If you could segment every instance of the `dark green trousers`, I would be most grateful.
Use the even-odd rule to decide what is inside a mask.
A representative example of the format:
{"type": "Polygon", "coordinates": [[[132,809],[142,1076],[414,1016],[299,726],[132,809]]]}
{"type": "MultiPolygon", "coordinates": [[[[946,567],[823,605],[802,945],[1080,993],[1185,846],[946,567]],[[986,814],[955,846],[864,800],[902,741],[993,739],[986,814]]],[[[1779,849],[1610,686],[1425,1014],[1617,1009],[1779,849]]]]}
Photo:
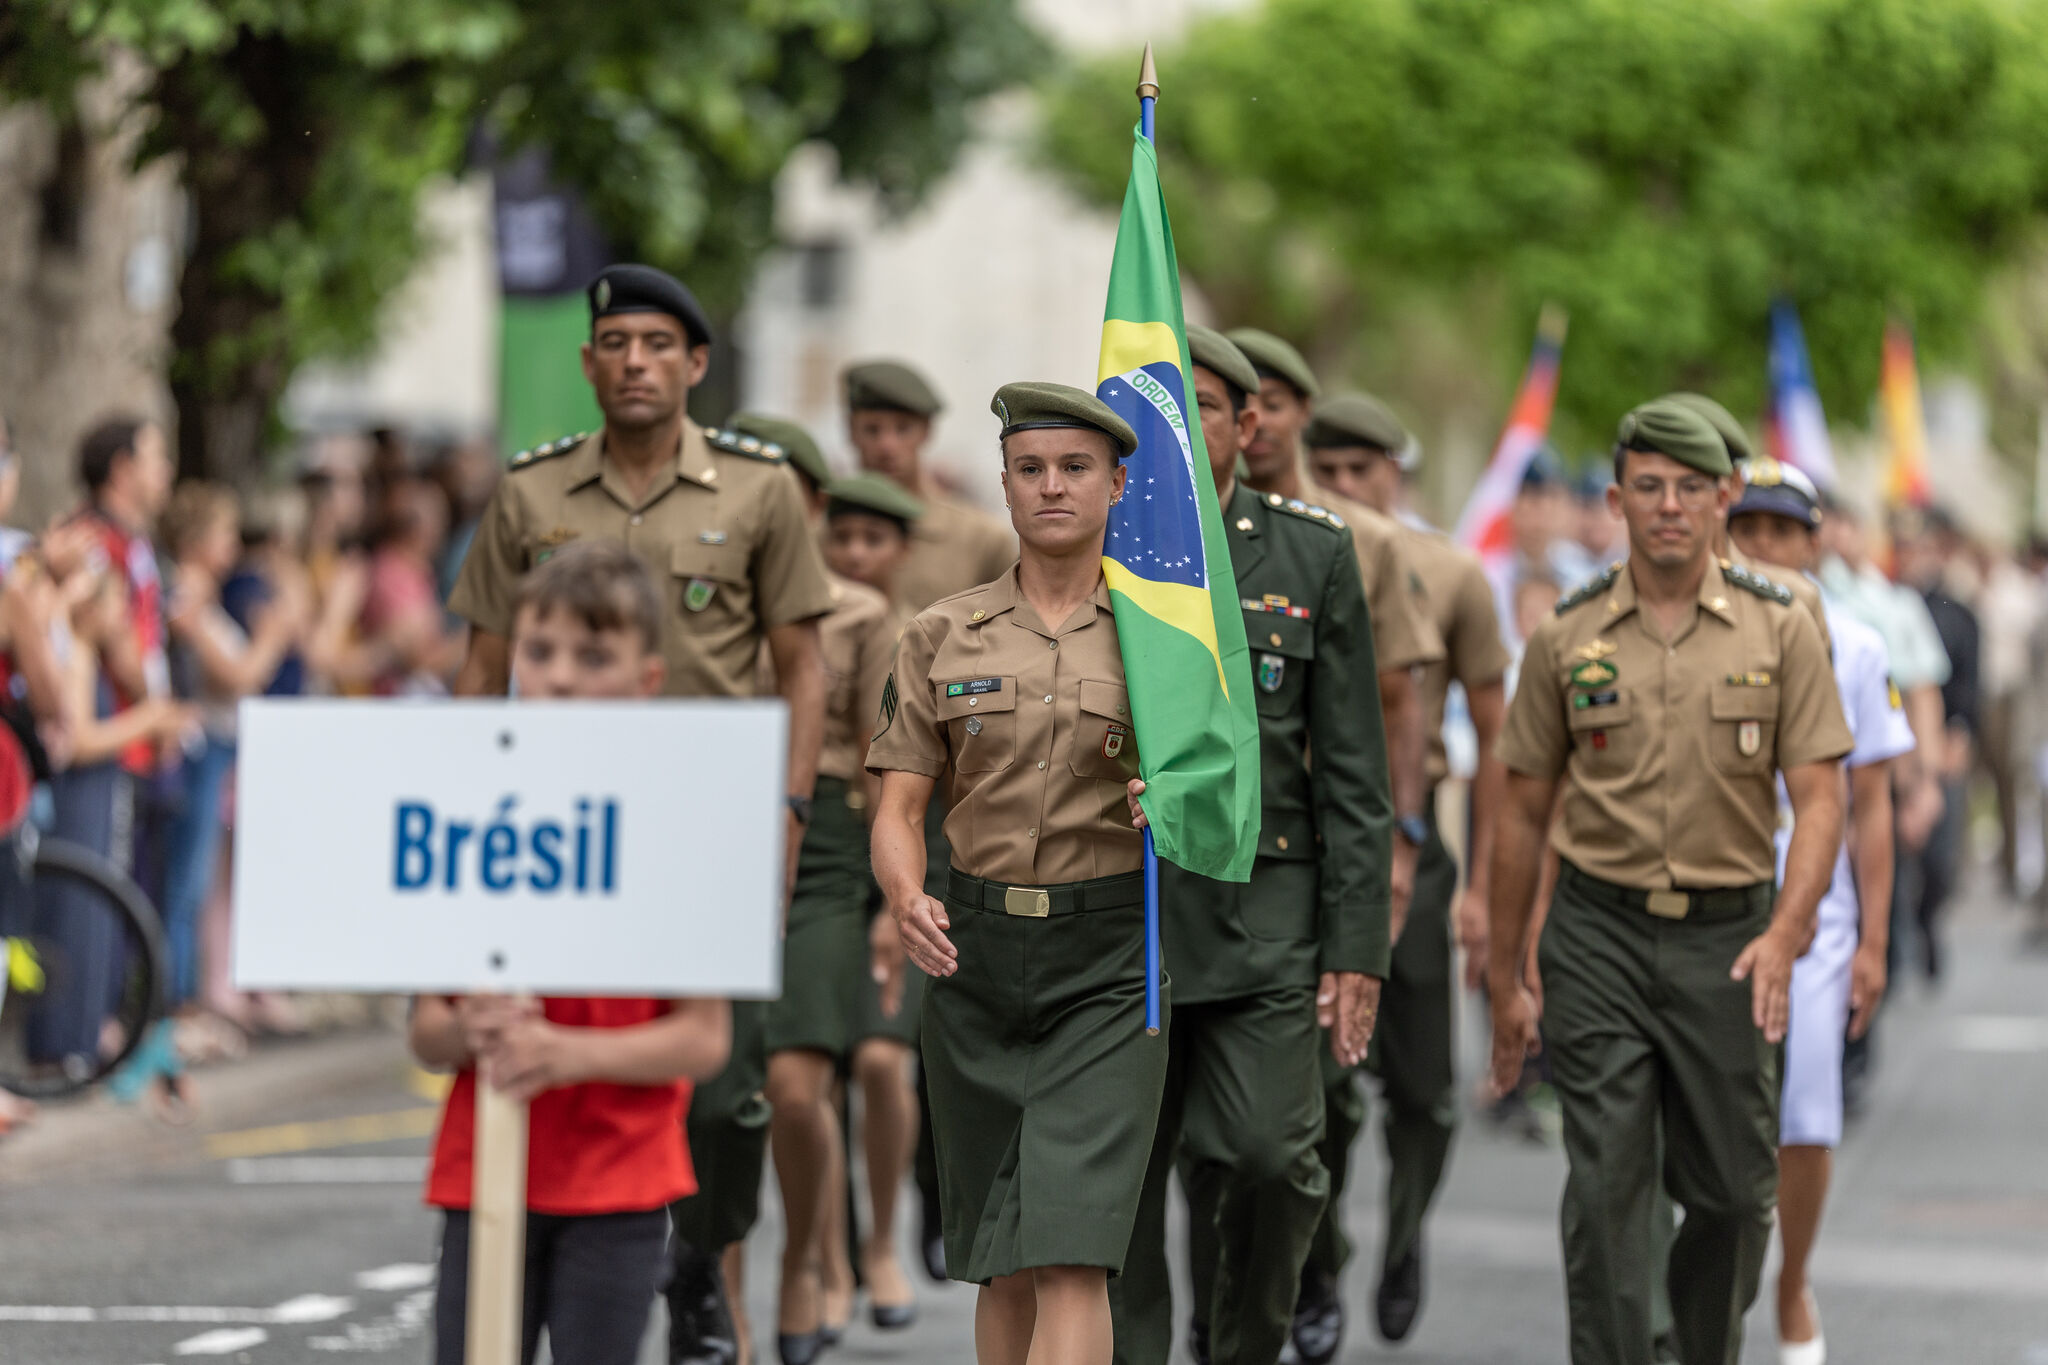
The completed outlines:
{"type": "Polygon", "coordinates": [[[1165,1365],[1172,1353],[1173,1319],[1165,1243],[1166,1186],[1178,1152],[1196,1239],[1196,1316],[1209,1324],[1215,1365],[1272,1365],[1286,1343],[1302,1260],[1329,1186],[1315,1152],[1323,1118],[1313,987],[1298,987],[1237,1000],[1176,1005],[1172,1019],[1166,1091],[1124,1274],[1109,1285],[1118,1365],[1165,1365]]]}
{"type": "Polygon", "coordinates": [[[1756,1296],[1770,1233],[1777,1181],[1776,1148],[1782,1053],[1752,1023],[1751,985],[1730,980],[1729,969],[1743,947],[1768,926],[1773,896],[1770,885],[1723,893],[1681,919],[1662,918],[1628,904],[1628,896],[1566,864],[1538,952],[1545,990],[1544,1036],[1562,1106],[1569,1166],[1561,1216],[1573,1365],[1643,1365],[1653,1359],[1653,1280],[1660,1262],[1654,1229],[1666,1191],[1685,1213],[1669,1249],[1667,1286],[1679,1356],[1689,1365],[1734,1365],[1740,1355],[1743,1316],[1756,1296]]]}
{"type": "MultiPolygon", "coordinates": [[[[1451,918],[1458,868],[1440,838],[1432,816],[1429,839],[1421,851],[1408,918],[1393,953],[1390,979],[1383,986],[1379,1019],[1366,1067],[1382,1081],[1387,1177],[1381,1265],[1400,1261],[1414,1245],[1443,1177],[1458,1118],[1454,1048],[1455,970],[1451,918]]],[[[1348,1261],[1353,1249],[1343,1221],[1343,1196],[1348,1180],[1352,1145],[1367,1119],[1367,1101],[1355,1075],[1332,1060],[1323,1048],[1326,1122],[1321,1154],[1332,1178],[1331,1200],[1315,1236],[1307,1268],[1336,1276],[1348,1261]]]]}
{"type": "Polygon", "coordinates": [[[771,1111],[764,1093],[766,1074],[765,1030],[767,1002],[734,1000],[731,1056],[725,1071],[693,1091],[686,1124],[689,1149],[700,1192],[671,1205],[677,1239],[696,1250],[715,1254],[727,1245],[743,1240],[758,1220],[766,1151],[766,1133],[771,1111]]]}

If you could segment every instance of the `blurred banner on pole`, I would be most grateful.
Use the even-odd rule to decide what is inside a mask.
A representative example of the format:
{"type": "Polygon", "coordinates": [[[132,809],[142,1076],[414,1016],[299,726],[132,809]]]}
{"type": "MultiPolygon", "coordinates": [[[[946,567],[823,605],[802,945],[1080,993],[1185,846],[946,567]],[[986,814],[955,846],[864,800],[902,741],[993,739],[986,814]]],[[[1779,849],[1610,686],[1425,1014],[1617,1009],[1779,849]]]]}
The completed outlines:
{"type": "Polygon", "coordinates": [[[1824,491],[1837,484],[1837,473],[1826,424],[1796,309],[1788,300],[1780,299],[1772,307],[1770,358],[1770,407],[1766,422],[1766,445],[1773,458],[1801,469],[1824,491]]]}
{"type": "Polygon", "coordinates": [[[1546,440],[1553,409],[1568,321],[1564,308],[1548,303],[1541,311],[1533,350],[1504,430],[1487,467],[1457,521],[1453,537],[1488,561],[1512,549],[1509,513],[1530,462],[1546,440]]]}
{"type": "Polygon", "coordinates": [[[531,147],[503,160],[492,157],[496,256],[501,295],[499,387],[499,436],[501,452],[508,453],[599,426],[601,414],[576,361],[590,327],[583,288],[612,258],[600,230],[578,196],[552,179],[544,152],[531,147]]]}
{"type": "Polygon", "coordinates": [[[1888,455],[1884,491],[1887,504],[1894,507],[1925,507],[1931,501],[1927,475],[1927,433],[1918,378],[1913,337],[1907,325],[1895,318],[1887,325],[1884,337],[1879,392],[1887,439],[1888,455]]]}

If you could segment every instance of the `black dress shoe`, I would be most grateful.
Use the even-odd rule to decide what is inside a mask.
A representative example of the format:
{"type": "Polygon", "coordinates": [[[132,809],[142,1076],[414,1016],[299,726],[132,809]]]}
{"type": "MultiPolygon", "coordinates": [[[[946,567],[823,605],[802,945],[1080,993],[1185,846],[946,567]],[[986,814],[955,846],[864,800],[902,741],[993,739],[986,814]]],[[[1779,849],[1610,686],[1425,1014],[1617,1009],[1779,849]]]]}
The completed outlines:
{"type": "Polygon", "coordinates": [[[1388,1343],[1398,1343],[1409,1335],[1419,1315],[1423,1288],[1422,1249],[1419,1238],[1400,1262],[1386,1267],[1377,1290],[1375,1303],[1378,1329],[1388,1343]]]}
{"type": "Polygon", "coordinates": [[[1199,1320],[1191,1320],[1189,1328],[1188,1345],[1190,1354],[1197,1365],[1211,1365],[1210,1329],[1207,1324],[1199,1320]]]}
{"type": "Polygon", "coordinates": [[[871,1320],[877,1329],[888,1331],[904,1330],[912,1326],[917,1318],[917,1307],[914,1303],[903,1305],[885,1305],[877,1303],[871,1305],[871,1320]]]}
{"type": "Polygon", "coordinates": [[[824,1349],[823,1333],[820,1329],[797,1334],[777,1333],[778,1354],[783,1365],[811,1365],[820,1355],[824,1349]]]}
{"type": "Polygon", "coordinates": [[[1291,1340],[1302,1365],[1326,1365],[1336,1357],[1341,1346],[1345,1322],[1345,1315],[1335,1276],[1323,1271],[1304,1270],[1291,1327],[1291,1340]]]}
{"type": "Polygon", "coordinates": [[[738,1358],[737,1340],[725,1293],[718,1259],[678,1241],[675,1248],[673,1275],[666,1292],[670,1312],[669,1365],[736,1365],[738,1358]]]}
{"type": "Polygon", "coordinates": [[[923,1262],[928,1275],[934,1282],[943,1285],[949,1282],[949,1278],[944,1247],[943,1228],[939,1207],[935,1201],[927,1199],[922,1203],[921,1232],[920,1244],[923,1262]]]}

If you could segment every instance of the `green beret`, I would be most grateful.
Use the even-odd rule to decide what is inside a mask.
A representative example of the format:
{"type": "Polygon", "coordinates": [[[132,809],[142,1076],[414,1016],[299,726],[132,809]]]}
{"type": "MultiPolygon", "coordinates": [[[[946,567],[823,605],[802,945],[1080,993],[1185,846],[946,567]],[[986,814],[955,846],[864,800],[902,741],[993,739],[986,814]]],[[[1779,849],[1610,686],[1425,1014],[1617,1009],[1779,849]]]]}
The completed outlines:
{"type": "Polygon", "coordinates": [[[1241,327],[1227,332],[1227,337],[1245,356],[1261,376],[1270,375],[1286,382],[1305,398],[1315,398],[1319,392],[1319,386],[1312,371],[1303,357],[1293,346],[1273,334],[1255,328],[1241,327]]]}
{"type": "Polygon", "coordinates": [[[588,285],[587,296],[592,324],[603,316],[636,312],[666,313],[681,322],[691,345],[710,345],[714,339],[707,315],[689,289],[668,273],[647,265],[626,264],[607,267],[588,285]]]}
{"type": "Polygon", "coordinates": [[[1748,434],[1743,427],[1723,405],[1704,395],[1682,391],[1663,395],[1665,400],[1683,405],[1706,419],[1720,435],[1732,461],[1744,465],[1755,457],[1748,434]]]}
{"type": "Polygon", "coordinates": [[[848,367],[844,375],[847,403],[849,410],[878,409],[898,410],[925,417],[935,416],[944,407],[926,379],[910,365],[901,362],[884,360],[861,363],[848,367]]]}
{"type": "Polygon", "coordinates": [[[1189,325],[1185,331],[1192,363],[1207,369],[1248,395],[1255,394],[1259,387],[1259,375],[1252,363],[1239,348],[1220,332],[1200,325],[1189,325]]]}
{"type": "Polygon", "coordinates": [[[1349,393],[1317,401],[1312,420],[1304,430],[1303,443],[1311,448],[1363,446],[1398,455],[1408,443],[1408,434],[1398,419],[1384,403],[1366,394],[1349,393]]]}
{"type": "Polygon", "coordinates": [[[1692,407],[1662,398],[1642,405],[1622,417],[1617,433],[1617,447],[1643,452],[1659,453],[1703,473],[1722,477],[1733,472],[1727,447],[1720,433],[1692,407]]]}
{"type": "Polygon", "coordinates": [[[1138,442],[1134,430],[1105,403],[1093,394],[1065,385],[1046,382],[1018,382],[1005,385],[995,393],[990,408],[1003,424],[1000,437],[1006,438],[1017,431],[1047,428],[1075,428],[1095,430],[1108,436],[1118,445],[1120,458],[1136,452],[1138,442]]]}
{"type": "Polygon", "coordinates": [[[794,422],[758,413],[747,412],[733,415],[726,424],[729,429],[752,436],[781,447],[793,465],[820,488],[832,479],[832,472],[818,445],[805,428],[794,422]]]}
{"type": "Polygon", "coordinates": [[[844,510],[882,516],[902,524],[906,529],[924,515],[924,504],[894,481],[880,474],[865,472],[835,480],[826,485],[828,518],[844,510]]]}

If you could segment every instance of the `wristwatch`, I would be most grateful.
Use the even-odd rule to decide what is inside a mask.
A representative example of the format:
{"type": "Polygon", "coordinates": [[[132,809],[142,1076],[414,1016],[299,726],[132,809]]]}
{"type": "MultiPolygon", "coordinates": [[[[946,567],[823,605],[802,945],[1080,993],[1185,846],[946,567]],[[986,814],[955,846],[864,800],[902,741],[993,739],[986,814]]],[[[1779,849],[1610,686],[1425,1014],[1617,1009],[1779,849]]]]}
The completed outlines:
{"type": "Polygon", "coordinates": [[[1419,849],[1428,841],[1429,833],[1427,822],[1420,815],[1406,815],[1398,818],[1395,823],[1396,830],[1402,838],[1412,846],[1419,849]]]}
{"type": "Polygon", "coordinates": [[[788,808],[800,824],[808,826],[811,820],[813,805],[812,797],[796,795],[790,795],[785,798],[788,808]]]}

